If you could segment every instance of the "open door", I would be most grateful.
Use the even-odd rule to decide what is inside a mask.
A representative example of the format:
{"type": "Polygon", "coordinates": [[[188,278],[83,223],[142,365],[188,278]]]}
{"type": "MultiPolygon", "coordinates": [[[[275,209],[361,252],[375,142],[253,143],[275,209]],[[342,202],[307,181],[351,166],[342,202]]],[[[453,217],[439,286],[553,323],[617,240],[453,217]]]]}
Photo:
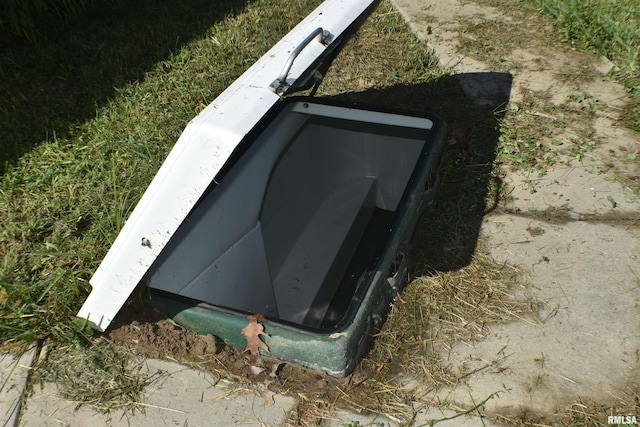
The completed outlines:
{"type": "Polygon", "coordinates": [[[377,5],[378,0],[327,0],[309,15],[241,76],[187,125],[181,136],[144,194],[101,264],[90,281],[93,289],[77,316],[87,320],[94,329],[104,331],[108,326],[152,265],[218,174],[238,145],[270,109],[285,95],[318,84],[332,61],[349,38],[377,5]]]}

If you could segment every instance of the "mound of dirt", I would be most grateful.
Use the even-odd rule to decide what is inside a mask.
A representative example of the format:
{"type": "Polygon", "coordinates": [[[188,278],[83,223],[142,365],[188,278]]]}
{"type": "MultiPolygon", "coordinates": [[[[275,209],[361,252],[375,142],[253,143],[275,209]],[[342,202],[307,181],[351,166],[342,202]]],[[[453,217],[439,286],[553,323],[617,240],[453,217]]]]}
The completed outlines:
{"type": "Polygon", "coordinates": [[[135,304],[127,307],[118,317],[111,328],[106,333],[108,337],[116,343],[129,347],[139,355],[156,358],[163,358],[167,355],[187,361],[198,362],[205,360],[218,353],[223,349],[223,343],[212,335],[201,335],[193,331],[187,330],[164,318],[158,313],[140,304],[135,304]]]}

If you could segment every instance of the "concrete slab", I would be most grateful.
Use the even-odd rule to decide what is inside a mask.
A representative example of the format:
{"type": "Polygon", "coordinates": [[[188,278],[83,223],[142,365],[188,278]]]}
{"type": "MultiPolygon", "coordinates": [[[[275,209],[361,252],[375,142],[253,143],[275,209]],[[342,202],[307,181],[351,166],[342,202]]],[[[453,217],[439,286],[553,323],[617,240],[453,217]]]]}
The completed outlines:
{"type": "Polygon", "coordinates": [[[296,400],[291,397],[267,393],[260,394],[249,390],[240,390],[217,382],[212,375],[174,363],[151,359],[146,362],[149,372],[163,371],[160,378],[147,387],[141,403],[132,410],[126,411],[113,411],[107,414],[100,413],[88,406],[79,407],[74,403],[58,398],[55,384],[45,384],[42,389],[37,389],[29,399],[23,413],[22,425],[90,427],[95,425],[114,426],[203,426],[278,426],[284,424],[288,414],[295,406],[296,400]]]}
{"type": "Polygon", "coordinates": [[[470,377],[465,386],[438,392],[439,399],[472,404],[471,395],[476,399],[495,392],[497,396],[485,404],[487,413],[504,414],[525,410],[548,415],[580,398],[606,403],[613,396],[621,396],[628,385],[640,382],[640,364],[637,357],[640,334],[637,319],[630,313],[636,313],[640,307],[640,285],[636,279],[640,274],[640,243],[635,230],[576,221],[560,225],[507,214],[496,214],[486,218],[484,230],[492,255],[498,260],[518,264],[530,274],[533,285],[527,292],[538,318],[528,322],[517,322],[495,325],[490,328],[489,338],[479,343],[455,343],[445,357],[454,366],[463,366],[470,371],[492,365],[470,377]],[[537,229],[534,238],[527,230],[537,229]]]}
{"type": "Polygon", "coordinates": [[[497,8],[489,7],[471,2],[463,2],[444,0],[435,0],[427,2],[416,0],[390,0],[394,7],[402,13],[410,29],[421,39],[425,41],[438,57],[441,65],[454,73],[465,72],[481,72],[492,71],[488,65],[459,52],[459,37],[461,33],[459,22],[461,17],[491,19],[496,19],[502,15],[497,8]]]}
{"type": "Polygon", "coordinates": [[[498,425],[486,417],[482,416],[482,410],[474,411],[461,415],[461,413],[445,408],[436,408],[432,407],[418,412],[413,423],[414,426],[427,426],[434,425],[448,427],[452,426],[459,427],[497,427],[498,425]]]}
{"type": "Polygon", "coordinates": [[[605,221],[607,217],[611,220],[615,217],[620,218],[635,214],[638,209],[635,196],[612,178],[613,174],[600,172],[592,160],[588,162],[592,164],[578,164],[570,166],[556,166],[552,170],[541,176],[537,171],[515,171],[509,172],[507,181],[509,196],[513,198],[514,202],[506,206],[510,211],[518,210],[533,217],[549,218],[554,217],[557,222],[563,222],[562,217],[566,220],[605,221]]]}
{"type": "Polygon", "coordinates": [[[324,427],[341,427],[350,426],[357,427],[395,427],[400,426],[400,424],[384,416],[376,414],[360,414],[350,411],[340,410],[329,419],[324,419],[321,425],[324,427]]]}
{"type": "Polygon", "coordinates": [[[22,397],[27,386],[29,370],[34,358],[35,348],[18,357],[8,354],[4,354],[0,355],[0,427],[10,427],[17,426],[20,417],[22,397]]]}

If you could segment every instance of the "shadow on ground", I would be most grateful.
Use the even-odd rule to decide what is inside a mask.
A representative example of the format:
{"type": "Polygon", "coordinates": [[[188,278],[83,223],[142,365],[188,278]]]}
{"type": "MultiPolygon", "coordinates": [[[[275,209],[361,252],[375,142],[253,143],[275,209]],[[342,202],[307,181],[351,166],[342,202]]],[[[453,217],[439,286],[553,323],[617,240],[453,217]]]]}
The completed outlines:
{"type": "Polygon", "coordinates": [[[440,168],[442,183],[434,208],[424,213],[414,236],[412,250],[412,275],[416,276],[462,268],[470,263],[475,251],[484,215],[496,206],[502,186],[502,182],[494,167],[499,136],[499,124],[511,93],[512,76],[508,73],[481,72],[458,74],[419,84],[406,85],[402,84],[384,88],[342,94],[334,97],[339,99],[385,105],[435,113],[444,118],[447,123],[447,141],[440,168]]]}
{"type": "Polygon", "coordinates": [[[205,0],[187,0],[179,2],[162,0],[137,2],[121,1],[99,3],[80,20],[67,28],[47,33],[47,37],[34,43],[4,42],[0,55],[0,158],[0,177],[7,167],[43,140],[53,135],[66,136],[73,134],[76,125],[95,115],[97,109],[113,96],[116,90],[129,82],[140,81],[151,67],[205,32],[216,22],[246,6],[252,0],[228,0],[212,3],[205,0]]]}

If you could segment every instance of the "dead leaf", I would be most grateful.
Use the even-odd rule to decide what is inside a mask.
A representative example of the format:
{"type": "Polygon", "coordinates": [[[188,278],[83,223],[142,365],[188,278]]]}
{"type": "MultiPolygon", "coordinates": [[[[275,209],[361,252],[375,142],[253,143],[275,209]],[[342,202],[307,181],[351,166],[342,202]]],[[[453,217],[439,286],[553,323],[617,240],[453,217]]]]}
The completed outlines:
{"type": "Polygon", "coordinates": [[[255,356],[260,356],[259,348],[263,348],[267,352],[269,347],[261,340],[260,335],[269,336],[268,334],[264,333],[264,327],[259,322],[266,320],[265,316],[259,312],[259,314],[247,316],[249,323],[242,331],[246,338],[247,342],[245,349],[245,351],[249,350],[251,354],[255,356]]]}

